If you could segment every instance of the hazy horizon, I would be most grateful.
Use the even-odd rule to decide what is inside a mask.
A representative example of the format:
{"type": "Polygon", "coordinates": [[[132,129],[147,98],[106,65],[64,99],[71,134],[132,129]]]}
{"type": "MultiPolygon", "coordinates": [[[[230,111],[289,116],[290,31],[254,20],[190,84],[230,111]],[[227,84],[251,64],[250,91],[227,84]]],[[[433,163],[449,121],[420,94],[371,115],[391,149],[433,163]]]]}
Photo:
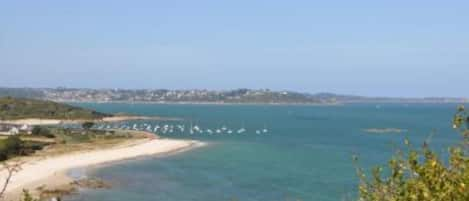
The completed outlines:
{"type": "Polygon", "coordinates": [[[5,1],[0,8],[0,68],[2,75],[0,86],[9,87],[53,88],[60,87],[76,88],[183,89],[202,89],[217,90],[242,88],[284,90],[313,93],[325,92],[373,97],[467,97],[464,84],[469,78],[469,28],[466,24],[469,20],[469,3],[462,1],[409,1],[378,2],[369,0],[348,2],[336,1],[325,2],[297,1],[247,1],[243,0],[232,2],[206,1],[141,1],[137,2],[105,1],[90,1],[68,2],[47,0],[27,2],[15,1],[5,1]]]}

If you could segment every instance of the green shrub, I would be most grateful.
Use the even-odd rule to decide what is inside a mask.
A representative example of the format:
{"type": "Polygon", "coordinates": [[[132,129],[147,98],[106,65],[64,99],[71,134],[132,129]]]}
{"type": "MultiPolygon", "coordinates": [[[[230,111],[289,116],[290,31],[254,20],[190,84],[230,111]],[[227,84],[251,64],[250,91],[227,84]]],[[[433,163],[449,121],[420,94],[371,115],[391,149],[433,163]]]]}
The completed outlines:
{"type": "Polygon", "coordinates": [[[11,158],[15,156],[22,156],[32,154],[37,150],[41,150],[44,146],[48,145],[48,143],[42,142],[27,141],[23,141],[17,136],[10,136],[6,139],[0,140],[0,161],[3,161],[11,158]]]}
{"type": "Polygon", "coordinates": [[[0,161],[2,160],[6,160],[12,156],[22,154],[21,149],[22,151],[23,141],[17,136],[9,136],[8,138],[0,141],[0,161]]]}
{"type": "Polygon", "coordinates": [[[39,136],[43,136],[49,138],[53,138],[55,137],[48,128],[39,126],[34,126],[31,133],[33,135],[39,136]]]}
{"type": "Polygon", "coordinates": [[[469,129],[468,131],[469,119],[464,107],[460,106],[453,120],[453,127],[459,131],[462,135],[462,143],[449,148],[449,156],[446,162],[433,151],[429,148],[427,143],[424,143],[422,148],[418,150],[412,147],[408,140],[404,142],[409,151],[405,152],[398,152],[389,162],[387,166],[389,173],[383,177],[383,168],[379,167],[372,168],[371,177],[367,177],[361,168],[357,168],[358,175],[360,179],[359,190],[359,200],[364,201],[465,201],[469,201],[469,160],[468,156],[469,150],[469,129]]]}
{"type": "Polygon", "coordinates": [[[82,124],[82,128],[86,130],[87,130],[91,129],[94,125],[94,122],[85,122],[82,124]]]}

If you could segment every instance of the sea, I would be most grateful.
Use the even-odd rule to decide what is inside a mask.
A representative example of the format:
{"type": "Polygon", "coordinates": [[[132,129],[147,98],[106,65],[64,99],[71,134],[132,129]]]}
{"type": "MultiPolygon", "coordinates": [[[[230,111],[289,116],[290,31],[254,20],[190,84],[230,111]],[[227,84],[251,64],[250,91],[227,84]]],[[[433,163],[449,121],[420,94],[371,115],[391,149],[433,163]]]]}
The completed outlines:
{"type": "Polygon", "coordinates": [[[134,159],[101,166],[86,171],[87,176],[100,178],[112,184],[111,189],[80,189],[79,193],[62,199],[68,201],[226,201],[285,201],[289,200],[320,201],[357,200],[357,186],[359,181],[356,175],[356,165],[367,170],[377,165],[384,165],[396,151],[404,149],[404,140],[408,139],[415,147],[419,147],[425,141],[429,142],[431,147],[444,157],[447,153],[447,147],[459,143],[460,135],[452,129],[451,121],[458,104],[351,104],[326,106],[312,105],[213,105],[191,104],[135,104],[113,103],[76,103],[76,105],[103,112],[180,118],[180,121],[135,121],[122,123],[132,127],[145,129],[168,125],[168,129],[163,134],[161,128],[156,132],[162,137],[166,138],[200,140],[208,145],[184,152],[134,159]],[[202,132],[190,131],[191,127],[197,126],[202,132]],[[352,157],[358,155],[358,163],[354,164],[352,157]],[[184,125],[184,133],[180,128],[184,125]]]}

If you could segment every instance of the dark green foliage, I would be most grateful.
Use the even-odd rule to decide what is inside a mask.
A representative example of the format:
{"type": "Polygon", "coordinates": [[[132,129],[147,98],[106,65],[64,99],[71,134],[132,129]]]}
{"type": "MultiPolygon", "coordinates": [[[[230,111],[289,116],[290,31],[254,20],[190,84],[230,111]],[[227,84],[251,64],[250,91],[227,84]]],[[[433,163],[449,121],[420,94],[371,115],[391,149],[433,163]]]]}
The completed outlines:
{"type": "Polygon", "coordinates": [[[50,131],[48,128],[39,126],[34,126],[32,130],[31,134],[37,136],[43,136],[49,138],[53,138],[55,137],[50,131]]]}
{"type": "Polygon", "coordinates": [[[82,124],[82,128],[86,130],[87,130],[91,129],[94,125],[94,122],[85,122],[82,124]]]}
{"type": "Polygon", "coordinates": [[[78,119],[84,119],[89,120],[100,119],[104,117],[112,116],[112,115],[101,113],[95,111],[72,106],[66,104],[56,103],[51,101],[47,101],[27,99],[19,98],[5,97],[0,99],[0,119],[6,119],[11,120],[18,119],[31,118],[54,119],[67,119],[71,120],[78,119]]]}
{"type": "Polygon", "coordinates": [[[21,137],[15,136],[10,136],[6,139],[2,140],[0,140],[0,161],[3,161],[11,158],[17,156],[22,156],[31,154],[38,150],[40,150],[45,146],[49,144],[47,143],[42,142],[24,141],[19,138],[21,137]]]}
{"type": "Polygon", "coordinates": [[[21,149],[23,145],[23,143],[21,139],[17,136],[9,136],[7,139],[0,141],[0,161],[6,160],[12,156],[21,154],[21,149]]]}

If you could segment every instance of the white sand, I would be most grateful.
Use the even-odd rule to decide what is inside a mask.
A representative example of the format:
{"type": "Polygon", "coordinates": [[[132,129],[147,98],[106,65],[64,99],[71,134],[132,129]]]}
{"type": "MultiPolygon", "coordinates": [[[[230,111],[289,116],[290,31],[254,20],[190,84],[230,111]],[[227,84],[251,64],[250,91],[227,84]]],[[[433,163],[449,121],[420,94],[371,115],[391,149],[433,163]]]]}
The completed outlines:
{"type": "MultiPolygon", "coordinates": [[[[160,139],[144,139],[138,143],[130,145],[121,146],[103,150],[98,150],[74,153],[43,159],[30,160],[22,166],[22,170],[14,174],[6,192],[9,193],[13,193],[27,187],[31,189],[48,183],[47,181],[68,170],[74,168],[94,165],[121,160],[150,155],[173,152],[197,146],[204,145],[201,142],[184,140],[160,139]]],[[[6,171],[0,171],[0,179],[6,178],[6,171]]]]}

